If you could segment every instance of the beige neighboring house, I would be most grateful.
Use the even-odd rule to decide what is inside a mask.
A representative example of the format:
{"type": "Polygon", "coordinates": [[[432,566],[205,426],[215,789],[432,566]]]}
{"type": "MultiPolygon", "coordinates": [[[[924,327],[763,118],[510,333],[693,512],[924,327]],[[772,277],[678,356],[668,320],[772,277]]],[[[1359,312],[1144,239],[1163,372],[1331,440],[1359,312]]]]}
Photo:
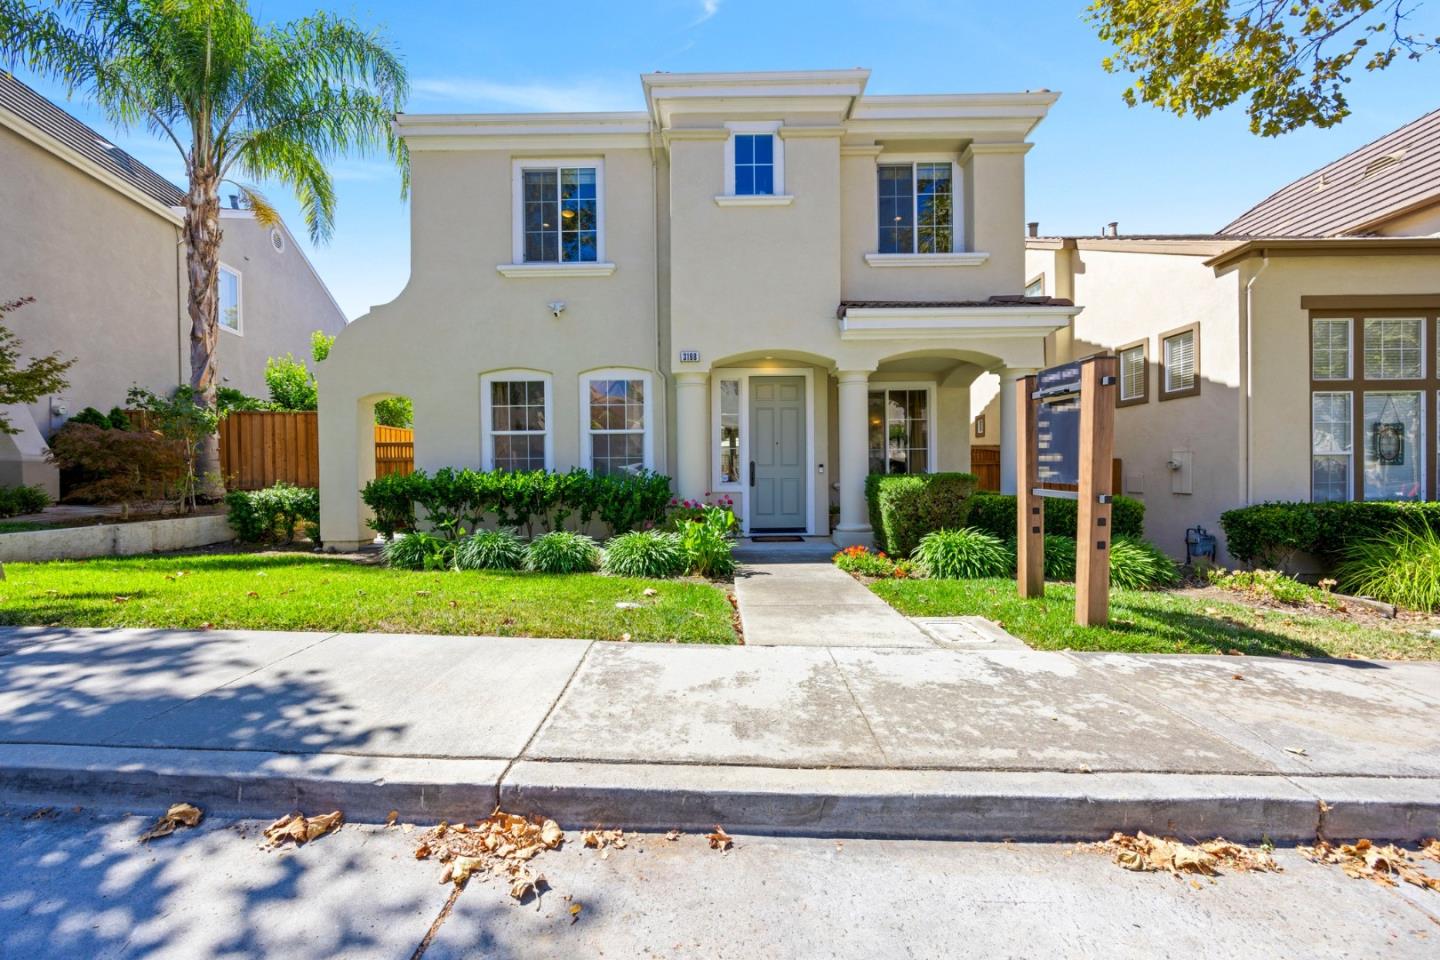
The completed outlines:
{"type": "Polygon", "coordinates": [[[1212,235],[1191,237],[1058,237],[1028,239],[1026,277],[1032,291],[1070,299],[1084,308],[1071,327],[1054,335],[1048,353],[1053,363],[1104,351],[1118,353],[1122,367],[1115,455],[1123,461],[1123,492],[1146,503],[1146,536],[1177,558],[1185,555],[1185,531],[1200,525],[1223,539],[1217,519],[1227,508],[1273,500],[1437,499],[1437,425],[1440,414],[1440,111],[1436,111],[1289,184],[1212,235]]]}
{"type": "Polygon", "coordinates": [[[1047,339],[1076,313],[1068,301],[1025,297],[1024,168],[1029,136],[1057,97],[1055,93],[867,95],[868,70],[648,75],[641,78],[647,109],[641,112],[400,116],[395,124],[412,157],[412,264],[409,284],[398,298],[349,324],[320,372],[323,528],[330,546],[369,539],[358,490],[373,474],[372,405],[380,397],[400,393],[414,399],[416,467],[652,469],[671,475],[679,496],[731,495],[746,531],[831,536],[842,545],[871,540],[863,489],[870,471],[967,470],[970,386],[980,374],[1042,366],[1047,339]]]}
{"type": "MultiPolygon", "coordinates": [[[[105,411],[122,404],[132,383],[163,392],[190,380],[189,335],[181,223],[182,191],[8,73],[0,74],[0,301],[32,296],[37,301],[7,318],[28,355],[56,352],[78,359],[70,371],[68,391],[7,412],[20,434],[0,437],[0,485],[36,483],[58,493],[56,470],[44,462],[45,441],[73,414],[89,405],[105,411]]],[[[341,332],[346,318],[288,229],[262,227],[247,209],[222,210],[223,231],[219,368],[223,384],[263,398],[266,394],[263,375],[266,358],[288,352],[308,358],[310,331],[341,332]]]]}

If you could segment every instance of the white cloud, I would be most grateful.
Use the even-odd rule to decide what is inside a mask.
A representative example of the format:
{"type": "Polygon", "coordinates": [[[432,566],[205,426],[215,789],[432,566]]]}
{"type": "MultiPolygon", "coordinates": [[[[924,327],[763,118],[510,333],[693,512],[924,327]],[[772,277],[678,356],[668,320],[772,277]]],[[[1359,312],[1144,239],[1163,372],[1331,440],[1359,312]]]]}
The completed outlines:
{"type": "Polygon", "coordinates": [[[718,13],[722,0],[701,0],[701,11],[699,15],[690,25],[692,27],[697,26],[707,21],[712,18],[718,13]]]}
{"type": "Polygon", "coordinates": [[[543,112],[575,112],[635,109],[639,107],[639,84],[632,81],[624,86],[612,82],[592,81],[578,81],[566,84],[531,83],[527,84],[506,83],[474,78],[435,77],[418,79],[411,84],[416,99],[466,103],[475,106],[492,106],[543,112]]]}

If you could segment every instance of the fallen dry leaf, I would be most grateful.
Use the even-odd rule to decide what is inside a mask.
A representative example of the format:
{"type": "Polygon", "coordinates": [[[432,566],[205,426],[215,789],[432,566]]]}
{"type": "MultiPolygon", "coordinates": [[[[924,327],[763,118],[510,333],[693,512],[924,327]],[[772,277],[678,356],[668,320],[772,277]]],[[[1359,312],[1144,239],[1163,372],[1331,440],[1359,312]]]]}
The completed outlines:
{"type": "Polygon", "coordinates": [[[1107,841],[1082,846],[1087,849],[1110,854],[1115,863],[1127,869],[1142,872],[1168,872],[1175,876],[1190,875],[1216,876],[1224,869],[1236,872],[1280,872],[1281,868],[1266,851],[1241,845],[1219,838],[1192,845],[1170,838],[1157,838],[1138,831],[1135,836],[1117,833],[1107,841]]]}
{"type": "Polygon", "coordinates": [[[339,810],[326,814],[308,818],[299,811],[279,818],[265,829],[264,836],[269,846],[276,847],[288,841],[300,846],[338,828],[343,823],[343,815],[339,810]]]}
{"type": "Polygon", "coordinates": [[[143,843],[171,834],[179,827],[196,827],[203,817],[203,813],[199,808],[187,803],[175,803],[138,839],[143,843]]]}
{"type": "Polygon", "coordinates": [[[128,602],[131,598],[130,596],[122,595],[115,595],[112,601],[118,604],[122,604],[128,602]]]}
{"type": "Polygon", "coordinates": [[[583,909],[583,905],[577,902],[570,905],[569,912],[571,916],[571,925],[578,921],[579,916],[583,909]]]}
{"type": "Polygon", "coordinates": [[[1308,756],[1307,750],[1303,747],[1286,746],[1283,749],[1287,752],[1300,756],[1308,756]]]}
{"type": "Polygon", "coordinates": [[[608,848],[624,849],[629,845],[622,829],[597,829],[591,830],[585,830],[581,832],[582,843],[585,848],[597,849],[601,851],[602,858],[608,855],[608,848]]]}
{"type": "Polygon", "coordinates": [[[388,812],[386,819],[386,827],[392,827],[396,826],[398,820],[399,814],[398,810],[393,809],[388,812]]]}
{"type": "Polygon", "coordinates": [[[733,845],[733,838],[724,830],[723,826],[716,824],[713,832],[706,835],[708,841],[711,848],[723,851],[730,849],[733,845]]]}
{"type": "MultiPolygon", "coordinates": [[[[1298,848],[1301,854],[1314,863],[1339,865],[1345,874],[1354,879],[1368,879],[1386,886],[1398,886],[1397,881],[1403,881],[1434,892],[1440,892],[1440,877],[1431,876],[1415,865],[1412,855],[1407,851],[1394,845],[1377,845],[1367,839],[1359,839],[1353,844],[1332,844],[1323,840],[1310,847],[1302,846],[1298,848]]],[[[1440,845],[1434,840],[1423,841],[1417,856],[1440,860],[1440,845]]]]}
{"type": "Polygon", "coordinates": [[[665,834],[665,840],[673,842],[678,841],[682,835],[682,832],[678,829],[672,829],[665,834]]]}
{"type": "Polygon", "coordinates": [[[543,875],[527,866],[528,862],[543,852],[559,848],[566,838],[562,829],[552,820],[532,819],[496,810],[488,817],[470,824],[442,821],[424,835],[415,851],[416,860],[435,857],[445,865],[441,878],[442,883],[464,884],[471,876],[506,877],[511,883],[511,895],[521,900],[530,892],[538,894],[544,883],[543,875]]]}
{"type": "Polygon", "coordinates": [[[649,597],[657,596],[659,592],[658,589],[652,588],[645,588],[642,592],[644,596],[649,597]]]}

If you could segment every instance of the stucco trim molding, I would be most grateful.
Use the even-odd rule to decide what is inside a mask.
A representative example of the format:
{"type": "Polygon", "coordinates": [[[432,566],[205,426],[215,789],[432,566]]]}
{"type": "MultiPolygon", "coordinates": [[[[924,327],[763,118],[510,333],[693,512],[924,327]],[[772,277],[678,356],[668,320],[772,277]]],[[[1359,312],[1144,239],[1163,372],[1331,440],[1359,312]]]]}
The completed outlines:
{"type": "Polygon", "coordinates": [[[496,269],[503,276],[508,278],[605,277],[611,276],[616,270],[616,264],[612,262],[577,262],[575,263],[514,263],[497,265],[496,269]]]}
{"type": "Polygon", "coordinates": [[[795,199],[793,195],[787,194],[767,194],[765,195],[718,195],[714,197],[715,205],[723,207],[754,207],[787,206],[791,205],[795,199]]]}
{"type": "Polygon", "coordinates": [[[801,126],[783,126],[779,128],[778,135],[783,139],[826,138],[840,138],[846,134],[844,126],[801,126]]]}
{"type": "Polygon", "coordinates": [[[1043,337],[1066,326],[1082,309],[1071,305],[1027,309],[979,307],[973,308],[849,308],[839,322],[842,340],[926,340],[967,339],[974,337],[1043,337]]]}
{"type": "Polygon", "coordinates": [[[1301,308],[1305,310],[1330,310],[1433,309],[1440,308],[1440,292],[1427,294],[1325,295],[1301,295],[1301,308]]]}
{"type": "Polygon", "coordinates": [[[990,257],[989,252],[957,252],[946,254],[899,254],[867,253],[864,258],[870,267],[966,267],[983,265],[990,257]]]}

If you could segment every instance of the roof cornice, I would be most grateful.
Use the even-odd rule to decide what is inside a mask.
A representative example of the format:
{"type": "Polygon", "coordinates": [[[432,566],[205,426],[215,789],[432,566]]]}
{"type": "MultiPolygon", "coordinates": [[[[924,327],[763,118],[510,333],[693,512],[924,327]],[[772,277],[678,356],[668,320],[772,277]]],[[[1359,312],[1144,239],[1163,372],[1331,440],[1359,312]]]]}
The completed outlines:
{"type": "Polygon", "coordinates": [[[399,114],[392,123],[396,134],[404,139],[411,150],[500,149],[559,149],[621,147],[648,148],[651,127],[648,114],[641,112],[598,112],[592,113],[466,114],[399,114]]]}
{"type": "Polygon", "coordinates": [[[1440,251],[1440,237],[1377,237],[1373,238],[1308,238],[1281,240],[1258,239],[1244,242],[1230,250],[1205,261],[1205,265],[1218,270],[1251,257],[1402,255],[1422,255],[1440,251]]]}

